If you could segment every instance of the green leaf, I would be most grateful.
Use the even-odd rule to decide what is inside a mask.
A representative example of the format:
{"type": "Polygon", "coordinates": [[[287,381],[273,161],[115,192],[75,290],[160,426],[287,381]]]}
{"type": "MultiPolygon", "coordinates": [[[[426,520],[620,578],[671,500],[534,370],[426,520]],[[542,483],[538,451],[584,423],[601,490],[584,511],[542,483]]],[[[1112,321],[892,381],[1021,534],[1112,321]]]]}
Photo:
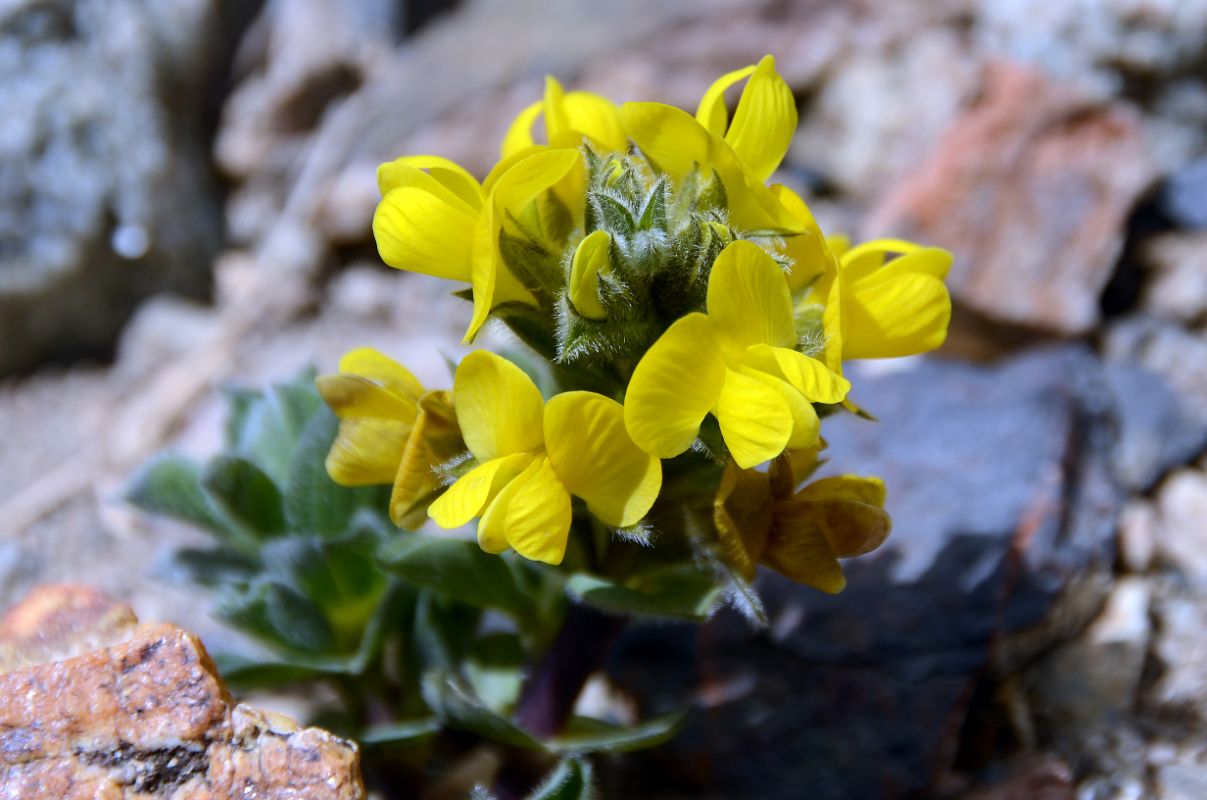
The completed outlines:
{"type": "Polygon", "coordinates": [[[339,486],[327,474],[325,463],[328,452],[337,434],[339,419],[325,408],[314,415],[301,433],[289,467],[284,502],[285,515],[291,532],[329,536],[341,534],[347,530],[358,507],[358,491],[339,486]]]}
{"type": "Polygon", "coordinates": [[[700,621],[708,619],[719,605],[722,589],[710,573],[702,571],[693,564],[684,564],[637,574],[622,584],[595,575],[580,573],[571,576],[566,585],[567,590],[573,597],[608,611],[656,617],[667,617],[700,621]]]}
{"type": "Polygon", "coordinates": [[[543,749],[542,745],[530,735],[499,713],[491,709],[476,696],[464,682],[451,673],[443,671],[433,671],[424,676],[421,689],[424,699],[435,715],[448,727],[468,731],[501,743],[529,749],[543,749]]]}
{"type": "Polygon", "coordinates": [[[441,594],[475,606],[498,609],[521,619],[528,617],[534,609],[530,598],[518,588],[514,571],[505,558],[484,552],[475,542],[443,536],[430,536],[413,532],[391,540],[381,549],[379,557],[387,570],[415,585],[431,589],[441,594]]]}
{"type": "Polygon", "coordinates": [[[619,726],[588,718],[576,717],[569,724],[565,733],[545,743],[548,748],[556,752],[606,752],[610,753],[627,752],[655,747],[674,737],[682,728],[687,718],[688,711],[679,711],[658,716],[633,726],[619,726]]]}
{"type": "Polygon", "coordinates": [[[515,633],[500,632],[476,638],[471,644],[469,655],[464,664],[464,672],[474,692],[487,706],[498,711],[508,708],[515,702],[519,694],[526,666],[526,655],[520,637],[515,633]]]}
{"type": "Polygon", "coordinates": [[[321,653],[329,649],[334,642],[334,634],[328,621],[315,603],[292,587],[273,580],[262,580],[245,592],[229,595],[219,603],[219,613],[234,624],[250,633],[277,645],[302,652],[321,653]]]}
{"type": "Polygon", "coordinates": [[[234,456],[220,456],[211,460],[207,465],[201,479],[202,484],[211,499],[231,520],[260,538],[268,538],[285,533],[286,527],[281,492],[268,475],[250,461],[234,456]]]}
{"type": "Polygon", "coordinates": [[[290,537],[272,541],[263,549],[263,558],[273,572],[298,589],[321,608],[332,627],[338,649],[356,649],[385,587],[386,577],[375,563],[376,536],[366,532],[335,541],[312,537],[290,537]]]}
{"type": "Polygon", "coordinates": [[[563,759],[538,787],[530,794],[528,800],[593,800],[593,772],[589,763],[581,759],[572,757],[563,759]]]}
{"type": "Polygon", "coordinates": [[[756,590],[747,580],[730,568],[725,567],[725,573],[729,580],[725,593],[725,598],[729,605],[746,618],[749,623],[757,629],[763,629],[769,626],[769,622],[765,608],[756,590]]]}
{"type": "Polygon", "coordinates": [[[225,548],[204,549],[198,548],[182,548],[172,555],[174,565],[184,571],[191,581],[207,587],[218,587],[231,584],[245,584],[253,580],[263,568],[262,562],[257,558],[240,554],[225,548]]]}
{"type": "Polygon", "coordinates": [[[412,746],[422,743],[440,730],[440,723],[435,717],[409,720],[376,726],[365,730],[356,738],[363,746],[412,746]]]}
{"type": "Polygon", "coordinates": [[[650,191],[640,218],[638,226],[641,230],[665,230],[667,226],[667,211],[666,204],[667,182],[665,177],[661,177],[650,191]]]}
{"type": "Polygon", "coordinates": [[[222,675],[235,688],[245,691],[279,686],[326,675],[361,675],[379,656],[386,640],[401,629],[415,602],[416,594],[412,588],[395,582],[388,588],[366,628],[358,651],[351,655],[334,656],[322,654],[310,654],[288,651],[279,654],[280,661],[268,662],[230,653],[219,653],[215,657],[222,675]]]}
{"type": "Polygon", "coordinates": [[[152,461],[137,473],[125,493],[126,501],[147,512],[170,517],[214,533],[219,539],[229,542],[234,538],[231,524],[223,518],[207,497],[201,486],[199,466],[183,457],[165,456],[152,461]]]}
{"type": "Polygon", "coordinates": [[[307,370],[291,383],[273,386],[252,401],[240,400],[247,408],[239,414],[242,418],[237,430],[236,451],[261,467],[278,485],[286,482],[294,450],[305,427],[322,406],[321,398],[313,384],[314,370],[307,370]]]}

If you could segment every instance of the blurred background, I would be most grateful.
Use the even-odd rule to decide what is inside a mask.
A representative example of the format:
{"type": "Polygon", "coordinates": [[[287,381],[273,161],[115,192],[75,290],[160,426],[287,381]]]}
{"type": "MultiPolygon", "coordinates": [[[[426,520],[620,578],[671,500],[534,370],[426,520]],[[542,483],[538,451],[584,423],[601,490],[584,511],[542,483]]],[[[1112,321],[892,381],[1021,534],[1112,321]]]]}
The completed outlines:
{"type": "Polygon", "coordinates": [[[848,591],[834,598],[763,575],[772,628],[758,635],[729,613],[706,626],[635,627],[623,636],[607,668],[618,692],[644,714],[693,702],[701,709],[681,738],[657,750],[608,764],[606,796],[753,798],[1207,798],[1207,167],[1207,0],[613,0],[0,0],[0,548],[0,608],[46,581],[83,581],[131,601],[143,619],[177,621],[219,648],[235,639],[208,615],[208,601],[166,572],[166,555],[194,535],[136,515],[119,500],[130,472],[163,448],[205,457],[221,440],[222,386],[261,386],[312,365],[329,371],[347,348],[374,345],[412,366],[426,382],[443,384],[468,312],[438,281],[392,271],[378,261],[370,230],[377,163],[403,154],[438,153],[484,175],[512,116],[541,94],[544,75],[621,100],[653,99],[691,108],[714,77],[771,53],[798,98],[802,122],[778,179],[804,192],[826,232],[907,236],[955,251],[951,341],[936,357],[857,366],[856,398],[882,421],[836,420],[827,432],[836,465],[885,476],[896,530],[883,550],[850,566],[848,591]]]}

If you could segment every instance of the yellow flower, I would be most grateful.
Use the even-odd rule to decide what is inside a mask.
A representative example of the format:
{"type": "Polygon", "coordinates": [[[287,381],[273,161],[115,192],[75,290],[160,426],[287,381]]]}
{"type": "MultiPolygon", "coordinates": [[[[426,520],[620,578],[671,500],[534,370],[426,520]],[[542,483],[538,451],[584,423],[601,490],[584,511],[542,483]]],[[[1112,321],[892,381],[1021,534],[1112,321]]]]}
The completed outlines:
{"type": "Polygon", "coordinates": [[[707,413],[714,413],[734,461],[744,469],[778,456],[786,447],[810,447],[818,441],[819,420],[811,403],[840,403],[849,389],[849,383],[817,360],[797,352],[791,295],[784,272],[759,246],[747,241],[736,241],[725,248],[714,262],[707,289],[707,314],[691,313],[674,322],[644,355],[630,379],[624,410],[626,427],[635,442],[649,453],[668,459],[690,448],[707,413]]]}
{"type": "Polygon", "coordinates": [[[802,232],[800,221],[787,211],[764,182],[775,171],[785,155],[797,123],[797,113],[791,89],[776,72],[773,56],[765,56],[758,64],[722,76],[704,94],[694,118],[678,108],[658,103],[625,103],[620,112],[628,136],[656,167],[678,181],[696,169],[714,170],[725,188],[730,224],[743,231],[790,235],[802,232]],[[724,90],[749,76],[731,123],[724,102],[724,90]]]}
{"type": "MultiPolygon", "coordinates": [[[[378,181],[382,196],[373,219],[373,232],[383,261],[396,268],[472,284],[475,311],[465,340],[471,341],[492,310],[503,303],[514,302],[536,305],[537,285],[523,282],[504,265],[498,244],[507,218],[541,217],[541,199],[551,191],[582,204],[580,187],[585,180],[581,154],[573,148],[532,148],[500,163],[482,185],[455,163],[435,156],[404,157],[378,167],[378,181]]],[[[581,216],[581,210],[571,205],[571,214],[581,216]]]]}
{"type": "Polygon", "coordinates": [[[429,515],[442,527],[455,529],[480,516],[477,533],[482,549],[499,553],[510,547],[529,559],[557,565],[564,557],[571,521],[571,494],[586,500],[587,508],[606,525],[623,528],[637,523],[649,511],[661,487],[661,464],[635,446],[625,431],[622,406],[603,395],[579,391],[560,394],[545,403],[535,385],[517,366],[485,350],[469,354],[458,367],[454,383],[454,402],[457,419],[469,451],[479,463],[430,506],[429,515]]]}
{"type": "Polygon", "coordinates": [[[551,145],[577,147],[584,136],[603,152],[622,152],[627,149],[628,141],[615,104],[603,97],[592,93],[577,91],[565,93],[557,80],[550,76],[546,80],[544,98],[525,108],[512,123],[502,143],[501,156],[504,160],[534,146],[532,127],[538,116],[543,116],[547,142],[551,145]]]}
{"type": "Polygon", "coordinates": [[[845,475],[818,480],[795,492],[795,485],[816,467],[816,449],[785,454],[774,462],[769,473],[738,469],[734,463],[727,465],[714,502],[714,521],[723,557],[748,580],[753,580],[758,562],[792,579],[830,593],[840,592],[847,584],[838,559],[863,555],[880,546],[890,533],[891,521],[884,509],[885,489],[880,479],[845,475]]]}
{"type": "Polygon", "coordinates": [[[901,357],[923,353],[941,346],[945,340],[951,313],[951,302],[944,280],[952,264],[952,256],[948,251],[893,239],[874,240],[850,249],[845,236],[830,239],[830,247],[839,257],[838,269],[822,276],[817,281],[817,298],[824,306],[823,323],[827,339],[826,360],[832,366],[842,360],[901,357]]]}
{"type": "Polygon", "coordinates": [[[364,348],[348,352],[340,361],[339,374],[318,377],[315,385],[326,403],[340,419],[339,431],[326,460],[327,472],[335,482],[347,486],[394,484],[390,509],[392,520],[401,527],[413,527],[423,519],[423,505],[438,488],[432,468],[464,451],[464,445],[452,414],[451,401],[447,391],[427,392],[410,371],[376,350],[364,348]]]}
{"type": "Polygon", "coordinates": [[[951,314],[951,300],[944,281],[953,261],[949,251],[895,239],[873,240],[851,249],[848,238],[840,235],[824,239],[805,203],[787,187],[777,186],[772,188],[786,209],[799,219],[806,230],[803,235],[786,240],[786,252],[795,263],[789,280],[795,294],[810,289],[800,300],[801,305],[822,305],[822,324],[825,336],[824,359],[829,368],[841,374],[843,361],[870,358],[888,358],[919,354],[938,348],[945,340],[951,314]]]}

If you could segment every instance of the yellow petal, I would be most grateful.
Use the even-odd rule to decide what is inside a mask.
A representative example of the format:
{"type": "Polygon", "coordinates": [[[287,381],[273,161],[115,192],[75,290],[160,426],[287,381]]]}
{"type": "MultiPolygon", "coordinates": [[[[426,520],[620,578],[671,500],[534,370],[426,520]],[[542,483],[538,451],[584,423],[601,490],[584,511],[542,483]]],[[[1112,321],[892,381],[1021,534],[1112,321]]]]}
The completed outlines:
{"type": "Polygon", "coordinates": [[[628,136],[648,159],[664,172],[677,179],[682,177],[698,166],[709,166],[710,139],[708,131],[690,115],[678,108],[658,103],[625,103],[620,110],[621,118],[628,136]]]}
{"type": "Polygon", "coordinates": [[[951,303],[945,284],[930,275],[916,273],[903,275],[848,294],[843,303],[843,359],[899,357],[927,352],[941,346],[945,340],[951,313],[951,303]]]}
{"type": "Polygon", "coordinates": [[[727,246],[715,260],[709,279],[707,291],[708,316],[715,326],[724,348],[736,354],[751,345],[760,344],[787,346],[795,344],[796,338],[791,297],[785,274],[771,257],[757,245],[748,241],[736,241],[727,246]]]}
{"type": "Polygon", "coordinates": [[[786,238],[786,254],[794,261],[788,278],[790,289],[794,296],[813,283],[825,272],[838,270],[838,260],[827,245],[826,240],[810,210],[801,198],[789,188],[780,184],[769,187],[772,193],[792,216],[801,221],[803,232],[786,238]]]}
{"type": "Polygon", "coordinates": [[[725,379],[715,411],[722,435],[734,461],[744,470],[776,457],[785,449],[793,432],[794,422],[790,408],[780,392],[743,367],[725,369],[725,379]]]}
{"type": "Polygon", "coordinates": [[[577,391],[558,394],[546,404],[544,420],[545,440],[548,457],[556,474],[566,490],[586,501],[588,509],[605,524],[615,527],[633,526],[646,515],[657,498],[661,485],[661,466],[659,460],[638,448],[626,431],[623,406],[609,398],[590,392],[577,391]]]}
{"type": "Polygon", "coordinates": [[[521,111],[509,127],[501,146],[501,158],[505,160],[526,149],[534,146],[535,142],[532,135],[532,128],[536,119],[541,113],[544,105],[544,101],[536,101],[521,111]]]}
{"type": "Polygon", "coordinates": [[[624,152],[628,145],[628,138],[620,118],[619,110],[613,102],[597,94],[579,91],[566,94],[564,98],[564,106],[569,129],[584,135],[607,151],[624,152]]]}
{"type": "Polygon", "coordinates": [[[505,172],[499,176],[492,186],[491,195],[498,207],[516,212],[542,192],[551,188],[575,168],[582,168],[582,155],[575,149],[539,149],[519,159],[505,172]]]}
{"type": "Polygon", "coordinates": [[[809,485],[794,497],[776,504],[775,517],[782,522],[795,522],[812,524],[824,535],[834,555],[843,558],[863,555],[879,547],[886,539],[891,529],[891,520],[883,508],[885,493],[883,482],[878,479],[844,475],[826,478],[809,485]]]}
{"type": "Polygon", "coordinates": [[[467,355],[458,366],[454,380],[454,402],[458,424],[469,451],[482,462],[513,454],[539,451],[543,446],[543,400],[537,387],[523,371],[507,360],[488,351],[478,350],[467,355]]]}
{"type": "MultiPolygon", "coordinates": [[[[499,490],[495,497],[489,501],[477,525],[476,534],[480,548],[486,552],[498,554],[510,548],[506,535],[507,523],[507,512],[511,499],[523,484],[522,478],[526,473],[522,471],[499,490]]],[[[524,470],[530,470],[538,467],[539,461],[536,457],[524,470]]]]}
{"type": "Polygon", "coordinates": [[[790,579],[813,587],[828,593],[839,593],[846,587],[846,581],[842,569],[827,539],[815,520],[811,518],[793,518],[781,519],[777,516],[776,524],[763,557],[763,562],[790,579]]]}
{"type": "Polygon", "coordinates": [[[384,197],[390,190],[404,186],[415,186],[439,194],[446,199],[453,198],[463,203],[471,210],[475,211],[481,207],[484,195],[480,185],[467,170],[449,159],[428,155],[418,155],[399,158],[379,166],[377,174],[380,193],[384,197]],[[417,173],[428,180],[417,178],[417,173]]]}
{"type": "Polygon", "coordinates": [[[945,280],[953,261],[951,252],[939,248],[923,247],[893,240],[875,243],[897,245],[894,249],[888,251],[864,250],[864,244],[854,249],[844,257],[844,280],[855,289],[866,288],[908,274],[918,274],[927,275],[940,281],[945,280]],[[868,269],[868,265],[875,264],[875,259],[867,257],[876,252],[881,256],[880,264],[868,269]],[[883,257],[889,253],[904,253],[898,257],[888,260],[883,257]]]}
{"type": "Polygon", "coordinates": [[[698,106],[695,117],[709,132],[719,135],[724,136],[728,123],[728,113],[724,100],[724,93],[731,86],[755,72],[756,65],[751,65],[728,73],[714,81],[703,96],[698,106]]]}
{"type": "Polygon", "coordinates": [[[362,419],[371,418],[391,420],[409,425],[414,421],[417,409],[415,399],[401,394],[371,379],[358,375],[340,374],[323,376],[316,379],[316,388],[329,408],[342,419],[362,419]]]}
{"type": "Polygon", "coordinates": [[[489,187],[490,197],[472,236],[471,281],[474,300],[474,311],[464,342],[471,342],[494,308],[505,302],[520,302],[535,304],[534,296],[506,269],[498,250],[498,243],[503,221],[508,213],[520,217],[529,203],[564,180],[578,180],[577,173],[584,170],[581,153],[572,149],[533,148],[531,152],[516,158],[501,175],[494,170],[483,185],[489,187]]]}
{"type": "Polygon", "coordinates": [[[750,348],[743,354],[742,363],[753,368],[776,376],[787,382],[811,402],[832,404],[842,402],[851,387],[849,381],[829,369],[821,361],[787,348],[757,345],[750,348]]]}
{"type": "Polygon", "coordinates": [[[520,453],[487,461],[474,468],[460,478],[432,503],[427,514],[440,526],[447,529],[460,527],[482,513],[487,504],[511,481],[536,460],[537,456],[530,453],[520,453]]]}
{"type": "Polygon", "coordinates": [[[470,279],[474,304],[470,324],[463,339],[464,344],[471,343],[493,310],[499,305],[510,302],[517,302],[536,305],[535,298],[504,265],[499,248],[502,221],[505,215],[488,202],[475,227],[472,243],[470,279]]]}
{"type": "Polygon", "coordinates": [[[714,137],[717,143],[714,165],[727,191],[730,225],[751,235],[795,235],[804,231],[804,223],[790,214],[774,193],[746,168],[723,140],[714,137]]]}
{"type": "Polygon", "coordinates": [[[507,541],[516,552],[528,559],[554,565],[560,564],[564,557],[571,521],[571,499],[555,473],[548,459],[539,459],[514,480],[518,487],[507,501],[505,533],[507,541]]]}
{"type": "Polygon", "coordinates": [[[425,393],[425,389],[415,376],[401,364],[373,348],[357,348],[346,353],[342,356],[338,366],[340,372],[366,377],[401,396],[417,400],[425,393]]]}
{"type": "Polygon", "coordinates": [[[611,235],[606,231],[597,229],[582,240],[574,253],[568,287],[569,299],[575,310],[584,317],[599,320],[605,319],[607,314],[599,299],[599,274],[610,270],[611,235]]]}
{"type": "Polygon", "coordinates": [[[725,366],[719,342],[711,321],[704,314],[694,313],[681,318],[671,325],[643,356],[634,371],[627,389],[624,406],[625,425],[634,442],[646,452],[661,458],[670,458],[687,450],[697,436],[701,422],[716,403],[725,379],[725,366]]]}
{"type": "Polygon", "coordinates": [[[388,484],[392,482],[401,461],[406,441],[411,430],[411,423],[397,420],[365,417],[341,420],[338,433],[325,461],[327,471],[332,480],[343,486],[359,486],[388,484]]]}
{"type": "Polygon", "coordinates": [[[373,218],[373,232],[382,260],[391,267],[453,280],[466,281],[470,280],[470,241],[478,217],[461,203],[454,204],[431,192],[411,186],[405,186],[389,191],[378,205],[373,218]]]}
{"type": "Polygon", "coordinates": [[[764,182],[773,173],[785,156],[797,124],[797,109],[791,89],[775,70],[774,58],[768,54],[758,64],[744,90],[725,138],[756,178],[764,182]]]}
{"type": "Polygon", "coordinates": [[[739,469],[733,461],[726,465],[714,502],[714,522],[723,558],[747,580],[754,580],[756,565],[766,547],[771,528],[773,507],[770,484],[767,475],[756,471],[739,469]]]}
{"type": "Polygon", "coordinates": [[[457,424],[450,391],[433,391],[424,396],[419,403],[419,411],[406,443],[395,477],[390,502],[390,515],[393,522],[400,527],[409,528],[417,527],[426,515],[425,502],[440,486],[434,468],[458,455],[466,449],[457,424]]]}

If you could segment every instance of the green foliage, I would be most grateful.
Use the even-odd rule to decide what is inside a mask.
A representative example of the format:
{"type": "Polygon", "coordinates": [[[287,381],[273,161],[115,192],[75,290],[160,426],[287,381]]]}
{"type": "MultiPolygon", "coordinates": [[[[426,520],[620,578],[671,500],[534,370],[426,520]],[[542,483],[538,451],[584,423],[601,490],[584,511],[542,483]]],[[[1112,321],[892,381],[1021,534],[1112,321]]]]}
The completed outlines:
{"type": "MultiPolygon", "coordinates": [[[[516,557],[487,554],[469,539],[397,531],[388,520],[388,488],[348,488],[333,483],[324,464],[340,422],[320,401],[310,373],[294,381],[262,392],[230,391],[226,447],[203,465],[174,455],[158,458],[135,476],[125,495],[134,506],[205,531],[213,544],[179,550],[175,565],[193,581],[213,591],[218,614],[271,649],[271,658],[220,652],[216,657],[223,674],[238,688],[275,688],[297,682],[326,681],[339,693],[341,705],[324,713],[323,723],[362,742],[370,760],[375,752],[426,752],[448,728],[546,755],[567,754],[531,798],[583,798],[591,796],[591,767],[580,754],[623,751],[656,745],[677,731],[683,715],[657,717],[631,727],[575,717],[561,735],[542,741],[512,721],[525,674],[558,634],[569,598],[641,617],[703,619],[718,605],[720,589],[680,559],[621,579],[583,570],[567,577],[516,557]]],[[[664,188],[634,215],[634,225],[660,226],[666,213],[664,188]]],[[[620,532],[632,549],[648,542],[649,528],[620,532]]]]}

